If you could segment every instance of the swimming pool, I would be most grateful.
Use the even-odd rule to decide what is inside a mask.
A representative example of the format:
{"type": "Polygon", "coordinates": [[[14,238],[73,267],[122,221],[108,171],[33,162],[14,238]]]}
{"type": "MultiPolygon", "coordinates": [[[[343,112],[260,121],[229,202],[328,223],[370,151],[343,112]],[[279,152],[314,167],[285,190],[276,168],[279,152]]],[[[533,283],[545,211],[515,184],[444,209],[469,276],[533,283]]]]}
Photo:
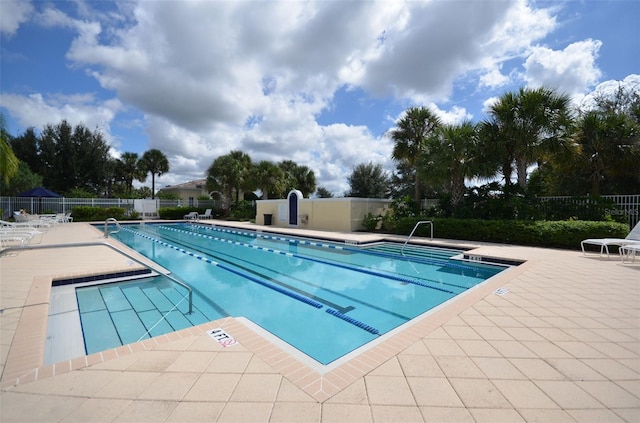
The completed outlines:
{"type": "Polygon", "coordinates": [[[91,334],[101,330],[101,321],[108,319],[131,323],[134,315],[145,315],[134,330],[128,326],[126,340],[140,339],[177,329],[172,322],[179,326],[214,320],[228,316],[245,317],[322,364],[327,364],[368,343],[500,272],[505,267],[454,260],[462,251],[409,246],[401,253],[402,244],[388,243],[359,246],[189,223],[124,225],[113,237],[169,270],[193,289],[193,314],[188,314],[183,290],[166,281],[137,281],[124,286],[115,285],[83,288],[76,291],[80,310],[89,310],[86,317],[81,316],[83,332],[91,334]],[[88,304],[104,303],[99,316],[83,301],[88,298],[88,304]],[[152,312],[150,303],[164,304],[152,312]],[[116,302],[110,307],[107,302],[115,298],[116,302]]]}

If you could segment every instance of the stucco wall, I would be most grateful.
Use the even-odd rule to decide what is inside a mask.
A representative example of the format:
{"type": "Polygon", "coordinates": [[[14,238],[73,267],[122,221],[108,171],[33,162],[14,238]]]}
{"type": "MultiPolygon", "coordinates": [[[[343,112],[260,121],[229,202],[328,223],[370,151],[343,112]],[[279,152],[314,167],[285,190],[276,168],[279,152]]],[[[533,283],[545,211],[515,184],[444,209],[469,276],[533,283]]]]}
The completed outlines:
{"type": "MultiPolygon", "coordinates": [[[[318,199],[301,199],[299,203],[298,223],[296,227],[317,230],[352,232],[364,229],[362,225],[363,218],[367,213],[384,214],[386,210],[391,204],[391,200],[379,199],[349,198],[320,198],[318,199]]],[[[256,224],[264,224],[264,214],[272,214],[272,225],[278,227],[291,227],[288,223],[288,204],[286,199],[279,200],[257,200],[257,207],[256,224]]]]}

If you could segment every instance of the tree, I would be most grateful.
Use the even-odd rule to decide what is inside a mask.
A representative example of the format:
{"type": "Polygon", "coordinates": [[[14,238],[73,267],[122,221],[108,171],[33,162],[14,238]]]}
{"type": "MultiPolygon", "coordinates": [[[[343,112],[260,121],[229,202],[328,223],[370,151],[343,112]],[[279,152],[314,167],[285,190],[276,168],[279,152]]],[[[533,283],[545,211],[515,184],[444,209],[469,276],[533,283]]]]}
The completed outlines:
{"type": "Polygon", "coordinates": [[[344,193],[348,197],[371,198],[389,198],[389,177],[380,164],[375,165],[371,162],[367,163],[362,163],[355,166],[352,173],[348,178],[348,182],[350,185],[350,190],[344,193]]]}
{"type": "Polygon", "coordinates": [[[316,191],[316,194],[318,198],[333,198],[333,193],[330,192],[327,188],[323,186],[319,186],[316,191]]]}
{"type": "Polygon", "coordinates": [[[480,159],[478,128],[471,121],[466,121],[460,124],[452,124],[444,125],[437,129],[436,135],[429,140],[429,153],[425,157],[430,163],[423,167],[432,173],[432,177],[441,179],[451,194],[451,204],[455,207],[463,198],[466,189],[465,180],[478,176],[487,176],[494,173],[492,166],[485,167],[484,162],[480,159]]]}
{"type": "Polygon", "coordinates": [[[117,179],[122,181],[127,194],[131,194],[133,190],[133,181],[138,180],[141,182],[145,182],[148,173],[142,167],[137,153],[129,152],[124,152],[119,159],[117,159],[116,171],[117,179]]]}
{"type": "Polygon", "coordinates": [[[5,184],[8,184],[12,177],[18,173],[19,166],[19,162],[10,145],[10,137],[6,129],[6,125],[4,115],[0,113],[0,174],[5,184]]]}
{"type": "Polygon", "coordinates": [[[272,162],[264,160],[252,168],[252,177],[255,187],[261,190],[263,194],[263,199],[267,199],[271,196],[277,195],[283,191],[285,183],[284,177],[284,173],[281,168],[272,162]]]}
{"type": "Polygon", "coordinates": [[[286,160],[279,163],[279,167],[283,170],[285,177],[285,185],[284,189],[281,193],[281,198],[285,198],[290,191],[295,189],[300,190],[304,197],[307,197],[316,190],[316,181],[314,172],[306,166],[301,166],[290,160],[286,160]]]}
{"type": "Polygon", "coordinates": [[[146,174],[151,173],[152,181],[151,194],[151,198],[155,199],[155,176],[160,176],[164,173],[168,172],[170,168],[167,157],[159,150],[155,149],[152,149],[145,152],[141,158],[139,164],[141,170],[146,174]]]}
{"type": "Polygon", "coordinates": [[[216,158],[207,171],[207,187],[209,191],[219,190],[224,193],[230,207],[234,189],[236,194],[236,203],[239,203],[239,193],[241,189],[250,185],[251,180],[250,176],[251,160],[249,156],[239,151],[232,151],[229,154],[216,158]]]}
{"type": "MultiPolygon", "coordinates": [[[[414,107],[407,110],[397,123],[397,127],[389,131],[389,135],[395,143],[392,154],[392,158],[397,161],[406,161],[410,167],[416,170],[421,156],[425,153],[428,139],[432,136],[440,124],[440,120],[430,109],[423,107],[414,107]]],[[[415,172],[414,199],[419,205],[421,198],[421,180],[419,172],[415,172]]]]}
{"type": "Polygon", "coordinates": [[[18,172],[10,179],[8,183],[4,182],[4,178],[0,179],[0,192],[4,196],[14,196],[20,193],[43,185],[42,177],[32,172],[27,164],[19,160],[18,163],[18,172]]]}
{"type": "Polygon", "coordinates": [[[57,192],[64,193],[76,188],[100,195],[104,195],[106,190],[110,172],[109,147],[99,130],[91,131],[81,124],[73,127],[64,119],[57,125],[46,125],[37,141],[37,162],[32,170],[42,176],[45,184],[49,188],[57,192]]]}
{"type": "Polygon", "coordinates": [[[640,127],[632,121],[629,116],[621,113],[609,112],[589,111],[579,121],[577,134],[575,138],[580,147],[578,159],[578,164],[582,170],[587,172],[590,183],[590,195],[599,197],[601,184],[605,179],[629,178],[640,184],[640,127]]]}
{"type": "Polygon", "coordinates": [[[517,93],[509,92],[502,95],[499,99],[490,109],[491,120],[486,124],[492,129],[495,142],[500,143],[496,149],[505,160],[514,159],[517,175],[518,185],[524,189],[527,181],[527,170],[530,165],[538,163],[548,154],[559,154],[570,151],[572,118],[569,107],[570,99],[567,95],[559,95],[553,90],[545,88],[532,89],[522,88],[517,93]]]}

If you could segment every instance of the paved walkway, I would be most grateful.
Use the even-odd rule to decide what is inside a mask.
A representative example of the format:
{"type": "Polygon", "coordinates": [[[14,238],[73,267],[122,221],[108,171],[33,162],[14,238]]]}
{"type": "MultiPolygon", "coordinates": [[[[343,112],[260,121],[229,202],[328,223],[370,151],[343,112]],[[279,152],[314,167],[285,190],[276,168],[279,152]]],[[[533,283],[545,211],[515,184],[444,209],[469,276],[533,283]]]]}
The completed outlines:
{"type": "MultiPolygon", "coordinates": [[[[576,252],[489,244],[464,243],[476,247],[473,254],[524,260],[528,262],[502,274],[443,308],[417,321],[362,353],[326,370],[304,362],[241,319],[230,318],[47,367],[42,363],[51,278],[134,268],[133,261],[106,247],[92,246],[35,250],[4,254],[0,259],[0,368],[0,422],[140,422],[144,421],[207,422],[573,422],[640,422],[640,259],[632,265],[576,252]],[[220,326],[240,342],[237,346],[222,348],[206,331],[220,326]],[[505,295],[494,294],[495,288],[505,288],[505,295]]],[[[82,222],[62,225],[44,235],[41,244],[102,241],[100,232],[82,222]]],[[[333,234],[341,238],[372,237],[364,234],[333,234]]]]}

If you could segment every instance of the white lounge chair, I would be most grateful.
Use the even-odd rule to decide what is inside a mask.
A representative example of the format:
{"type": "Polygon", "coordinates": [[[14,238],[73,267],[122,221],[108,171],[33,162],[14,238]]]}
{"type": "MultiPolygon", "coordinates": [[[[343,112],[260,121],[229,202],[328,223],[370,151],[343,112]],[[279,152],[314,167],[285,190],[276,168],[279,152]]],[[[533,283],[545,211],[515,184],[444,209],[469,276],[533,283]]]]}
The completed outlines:
{"type": "Polygon", "coordinates": [[[585,245],[593,245],[600,246],[600,256],[606,251],[607,257],[610,257],[609,252],[609,246],[614,246],[623,247],[621,246],[640,244],[640,221],[635,226],[624,239],[620,238],[585,239],[581,243],[582,251],[586,256],[585,245]]]}
{"type": "Polygon", "coordinates": [[[194,212],[196,211],[192,212],[191,212],[183,216],[184,219],[187,220],[198,220],[199,216],[198,212],[194,212]]]}
{"type": "Polygon", "coordinates": [[[199,216],[200,219],[211,219],[213,218],[212,213],[212,209],[206,209],[204,214],[200,215],[199,216]]]}
{"type": "Polygon", "coordinates": [[[631,264],[635,262],[636,254],[640,254],[640,243],[636,244],[628,244],[620,247],[619,252],[621,259],[623,263],[627,263],[627,260],[630,260],[631,264]]]}

